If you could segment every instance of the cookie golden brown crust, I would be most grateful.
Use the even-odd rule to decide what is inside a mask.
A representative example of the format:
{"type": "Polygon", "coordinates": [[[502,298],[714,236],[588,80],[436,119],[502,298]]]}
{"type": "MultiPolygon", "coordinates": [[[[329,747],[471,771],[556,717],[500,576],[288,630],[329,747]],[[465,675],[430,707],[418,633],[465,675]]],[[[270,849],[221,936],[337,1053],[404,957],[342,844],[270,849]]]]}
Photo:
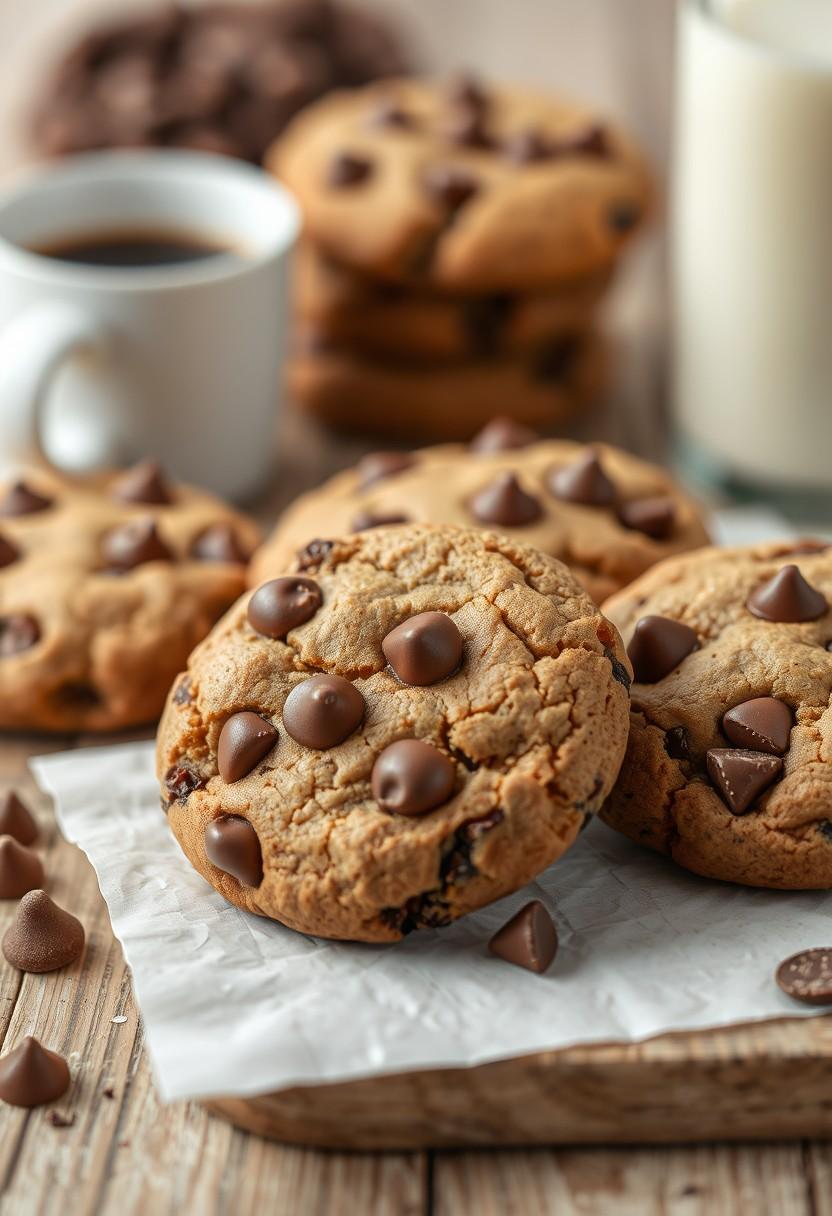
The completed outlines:
{"type": "Polygon", "coordinates": [[[515,474],[521,487],[539,501],[539,518],[513,526],[494,524],[518,540],[566,562],[598,604],[662,558],[707,544],[708,538],[699,509],[665,471],[610,446],[597,444],[593,449],[567,440],[540,440],[518,449],[477,452],[460,445],[444,445],[413,452],[412,465],[362,487],[362,465],[342,473],[299,499],[288,509],[253,561],[250,578],[256,583],[288,569],[299,550],[314,538],[346,533],[369,518],[407,518],[402,522],[427,522],[470,528],[478,523],[470,502],[476,494],[506,472],[515,474]],[[586,504],[555,498],[547,484],[551,470],[573,466],[595,450],[603,470],[613,483],[617,499],[624,504],[665,498],[672,506],[672,523],[665,537],[657,539],[621,523],[615,503],[586,504]]]}
{"type": "Polygon", "coordinates": [[[157,720],[172,681],[192,650],[244,587],[245,556],[256,546],[260,534],[253,523],[202,491],[162,481],[147,468],[131,481],[119,474],[67,480],[39,468],[24,475],[24,488],[0,487],[0,728],[69,732],[115,730],[157,720]],[[144,494],[147,501],[126,501],[116,496],[123,484],[127,494],[144,494]]]}
{"type": "MultiPolygon", "coordinates": [[[[619,638],[562,564],[506,537],[423,525],[344,538],[305,556],[301,576],[315,585],[273,599],[286,621],[287,604],[307,619],[281,639],[256,632],[241,599],[193,655],[186,675],[171,694],[158,734],[158,770],[171,828],[193,864],[229,901],[306,933],[333,938],[393,942],[414,928],[444,924],[521,886],[563,853],[612,786],[626,744],[629,672],[619,638]],[[443,613],[462,636],[463,657],[458,669],[425,685],[404,685],[387,665],[381,643],[400,624],[426,612],[443,613]],[[383,809],[375,799],[386,790],[377,760],[393,743],[414,738],[432,746],[452,772],[452,794],[425,813],[402,801],[407,813],[383,809]],[[338,713],[357,692],[364,705],[363,722],[338,718],[355,728],[343,741],[317,751],[296,738],[321,721],[288,713],[287,697],[305,696],[321,672],[348,682],[338,713]],[[229,717],[252,710],[275,736],[256,744],[250,718],[231,747],[229,717]]],[[[385,653],[401,671],[402,638],[385,653]]],[[[251,610],[262,630],[269,618],[251,610]]]]}
{"type": "Polygon", "coordinates": [[[600,271],[612,265],[643,220],[651,192],[642,156],[625,135],[609,125],[599,126],[593,114],[562,100],[506,88],[469,89],[467,98],[445,84],[402,79],[330,95],[295,118],[267,156],[267,165],[299,198],[309,236],[340,260],[370,274],[398,281],[421,281],[445,289],[476,292],[535,289],[600,271]]]}
{"type": "MultiPolygon", "coordinates": [[[[702,875],[766,888],[832,888],[832,613],[816,595],[832,604],[832,549],[797,542],[728,550],[709,549],[662,563],[603,605],[630,645],[639,620],[652,615],[682,623],[695,633],[695,648],[654,682],[635,682],[627,756],[617,784],[601,815],[609,824],[632,839],[671,856],[679,865],[702,875]],[[806,618],[772,620],[754,614],[748,601],[773,581],[774,615],[806,618]]],[[[659,662],[655,675],[675,657],[671,649],[661,661],[655,625],[640,630],[641,663],[659,662]]]]}

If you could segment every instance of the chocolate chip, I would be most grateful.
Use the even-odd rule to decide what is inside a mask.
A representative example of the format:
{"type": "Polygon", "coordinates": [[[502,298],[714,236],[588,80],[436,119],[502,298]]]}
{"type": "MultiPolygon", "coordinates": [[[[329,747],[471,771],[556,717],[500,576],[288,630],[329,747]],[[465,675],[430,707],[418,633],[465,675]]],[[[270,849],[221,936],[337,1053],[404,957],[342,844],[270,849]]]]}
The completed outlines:
{"type": "Polygon", "coordinates": [[[316,568],[322,563],[333,548],[333,541],[317,538],[307,543],[297,554],[297,563],[300,570],[304,571],[316,568]]]}
{"type": "Polygon", "coordinates": [[[684,659],[698,647],[698,637],[691,628],[680,622],[657,615],[648,615],[638,620],[627,652],[633,667],[635,680],[640,683],[656,683],[677,668],[684,659]]]}
{"type": "Polygon", "coordinates": [[[0,533],[0,568],[3,568],[13,563],[19,559],[20,553],[16,546],[4,536],[0,533]]]}
{"type": "Polygon", "coordinates": [[[12,657],[33,647],[39,640],[41,635],[38,623],[33,616],[26,614],[14,614],[0,618],[0,658],[12,657]]]}
{"type": "Polygon", "coordinates": [[[489,951],[503,960],[538,974],[545,972],[554,960],[558,945],[557,931],[551,917],[543,904],[537,899],[523,906],[489,941],[489,951]]]}
{"type": "Polygon", "coordinates": [[[217,523],[207,527],[198,534],[191,547],[190,555],[198,560],[234,564],[247,564],[250,555],[240,542],[233,526],[228,523],[217,523]]]}
{"type": "Polygon", "coordinates": [[[608,138],[605,130],[600,124],[593,124],[589,127],[570,136],[561,138],[557,145],[557,152],[559,156],[585,156],[603,158],[609,157],[611,151],[608,138]]]}
{"type": "Polygon", "coordinates": [[[606,646],[603,651],[605,656],[611,664],[613,678],[622,685],[629,691],[632,681],[629,673],[626,667],[618,659],[612,649],[606,646]]]}
{"type": "Polygon", "coordinates": [[[351,532],[356,533],[380,527],[410,522],[408,515],[392,513],[383,514],[365,510],[354,517],[351,523],[351,532]]]}
{"type": "Polygon", "coordinates": [[[50,508],[53,504],[53,500],[40,494],[32,489],[24,481],[19,481],[12,485],[0,503],[0,517],[17,517],[37,513],[50,508]]]}
{"type": "Polygon", "coordinates": [[[641,213],[637,204],[631,202],[623,201],[610,206],[607,215],[609,226],[613,231],[623,235],[632,230],[638,223],[641,213]]]}
{"type": "Polygon", "coordinates": [[[781,963],[776,973],[776,980],[781,989],[789,996],[806,1004],[821,1006],[832,1005],[832,948],[814,948],[799,952],[781,963]]]}
{"type": "Polygon", "coordinates": [[[365,156],[346,152],[338,152],[332,159],[329,164],[326,177],[326,184],[331,187],[338,188],[347,188],[355,186],[369,179],[373,171],[373,162],[365,156]]]}
{"type": "Polygon", "coordinates": [[[32,973],[44,973],[64,967],[79,958],[84,948],[85,936],[84,928],[78,919],[54,903],[45,891],[38,889],[31,891],[20,900],[14,919],[3,937],[2,948],[7,961],[22,971],[32,973]]]}
{"type": "Polygon", "coordinates": [[[409,469],[415,465],[416,460],[412,453],[395,451],[380,451],[367,454],[361,459],[356,467],[359,488],[365,489],[379,481],[386,479],[409,469]]]}
{"type": "Polygon", "coordinates": [[[462,659],[463,641],[459,629],[451,618],[442,612],[431,611],[419,614],[404,621],[384,637],[381,648],[390,666],[401,681],[409,685],[424,686],[431,685],[445,679],[458,669],[462,659]]]}
{"type": "Polygon", "coordinates": [[[807,582],[796,565],[791,564],[785,566],[775,575],[753,591],[747,601],[747,607],[752,614],[759,618],[774,622],[795,623],[817,619],[828,610],[827,598],[807,582]]]}
{"type": "Polygon", "coordinates": [[[475,355],[488,357],[494,355],[499,349],[503,329],[515,305],[515,298],[508,294],[467,298],[460,303],[461,321],[465,334],[466,344],[475,355]]]}
{"type": "Polygon", "coordinates": [[[32,1108],[50,1103],[63,1095],[69,1087],[71,1078],[67,1063],[60,1055],[43,1047],[34,1036],[26,1036],[16,1048],[0,1059],[0,1100],[17,1107],[32,1108]]]}
{"type": "Polygon", "coordinates": [[[190,766],[181,762],[171,766],[165,776],[165,785],[169,795],[169,802],[178,801],[184,804],[194,791],[202,788],[206,785],[203,777],[190,766]]]}
{"type": "Polygon", "coordinates": [[[794,717],[791,707],[781,701],[771,697],[762,697],[749,700],[736,706],[722,717],[722,728],[728,739],[738,747],[782,756],[788,749],[794,717]]]}
{"type": "Polygon", "coordinates": [[[177,685],[173,695],[173,700],[175,704],[182,706],[192,703],[192,689],[190,679],[186,674],[177,685]]]}
{"type": "Polygon", "coordinates": [[[393,743],[382,751],[373,767],[371,783],[373,796],[383,810],[408,816],[422,815],[445,803],[451,796],[455,782],[455,769],[451,760],[431,744],[416,739],[407,739],[393,743]]]}
{"type": "Polygon", "coordinates": [[[458,146],[482,149],[488,149],[494,146],[494,140],[487,129],[485,115],[480,109],[466,105],[460,105],[452,109],[442,124],[441,136],[449,142],[458,146]]]}
{"type": "Polygon", "coordinates": [[[482,454],[487,454],[510,450],[518,450],[537,442],[539,436],[533,431],[509,417],[501,416],[491,420],[469,444],[469,450],[482,454]]]}
{"type": "Polygon", "coordinates": [[[743,815],[762,792],[769,787],[782,771],[783,759],[754,751],[739,749],[712,749],[707,752],[706,760],[709,776],[733,814],[743,815]]]}
{"type": "Polygon", "coordinates": [[[348,681],[336,675],[315,675],[296,685],[289,694],[283,707],[283,724],[289,735],[301,745],[318,750],[326,750],[343,742],[361,725],[365,712],[365,704],[361,693],[348,681]]]}
{"type": "Polygon", "coordinates": [[[5,791],[0,802],[0,834],[11,836],[24,845],[30,845],[38,838],[39,831],[36,821],[26,806],[13,790],[5,791]]]}
{"type": "Polygon", "coordinates": [[[50,1110],[47,1115],[48,1122],[51,1126],[59,1129],[74,1126],[76,1118],[74,1113],[66,1115],[54,1110],[50,1110]]]}
{"type": "Polygon", "coordinates": [[[521,526],[535,521],[543,515],[539,501],[523,489],[515,475],[510,472],[503,472],[474,495],[469,504],[473,513],[481,522],[497,524],[501,526],[521,526]]]}
{"type": "Polygon", "coordinates": [[[690,747],[688,733],[685,727],[679,726],[669,729],[665,734],[665,750],[668,756],[673,759],[686,762],[690,760],[690,747]]]}
{"type": "Polygon", "coordinates": [[[414,115],[404,109],[392,98],[382,98],[378,104],[370,113],[368,117],[368,125],[381,128],[393,128],[404,131],[417,130],[418,124],[414,115]]]}
{"type": "Polygon", "coordinates": [[[159,464],[153,461],[144,461],[134,466],[115,480],[111,489],[113,497],[123,502],[147,504],[168,505],[173,501],[170,490],[159,464]]]}
{"type": "Polygon", "coordinates": [[[140,519],[128,522],[113,529],[103,537],[101,549],[103,559],[107,567],[115,571],[129,571],[143,564],[156,561],[170,562],[174,560],[172,552],[162,540],[152,519],[140,519]]]}
{"type": "Polygon", "coordinates": [[[207,824],[204,837],[205,852],[208,859],[214,866],[235,878],[245,886],[258,887],[263,878],[262,851],[258,835],[250,821],[241,816],[222,814],[207,824]]]}
{"type": "Polygon", "coordinates": [[[28,892],[43,886],[44,876],[44,869],[39,857],[34,851],[21,844],[12,835],[0,835],[0,899],[18,899],[28,892]]]}
{"type": "Polygon", "coordinates": [[[552,469],[547,476],[546,483],[549,490],[554,496],[562,500],[591,506],[608,507],[615,501],[617,491],[615,485],[605,472],[597,452],[590,448],[569,465],[552,469]]]}
{"type": "Polygon", "coordinates": [[[263,583],[250,598],[247,611],[248,621],[259,634],[276,639],[284,639],[290,631],[311,619],[322,605],[322,594],[318,583],[309,578],[297,576],[286,576],[263,583]]]}
{"type": "Polygon", "coordinates": [[[618,518],[626,528],[638,531],[655,540],[665,540],[670,537],[674,529],[676,514],[676,508],[672,498],[659,496],[628,501],[619,507],[618,518]]]}
{"type": "Polygon", "coordinates": [[[471,199],[479,190],[479,180],[464,167],[444,164],[435,164],[427,168],[424,177],[425,187],[430,195],[442,206],[451,211],[456,211],[471,199]]]}
{"type": "Polygon", "coordinates": [[[548,383],[560,384],[566,380],[572,370],[581,347],[581,339],[570,334],[551,342],[536,355],[532,368],[533,376],[538,380],[548,383]]]}
{"type": "Polygon", "coordinates": [[[536,128],[528,128],[512,135],[504,142],[502,148],[503,154],[508,160],[517,165],[523,165],[545,161],[554,157],[556,153],[554,142],[536,128]]]}
{"type": "Polygon", "coordinates": [[[234,714],[225,722],[220,732],[217,749],[217,762],[220,775],[226,783],[236,782],[249,774],[275,745],[278,735],[276,728],[259,715],[251,711],[242,711],[234,714]]]}
{"type": "Polygon", "coordinates": [[[460,73],[452,78],[446,86],[445,93],[448,104],[452,107],[465,107],[479,111],[483,111],[488,108],[489,102],[487,91],[475,77],[467,73],[460,73]]]}

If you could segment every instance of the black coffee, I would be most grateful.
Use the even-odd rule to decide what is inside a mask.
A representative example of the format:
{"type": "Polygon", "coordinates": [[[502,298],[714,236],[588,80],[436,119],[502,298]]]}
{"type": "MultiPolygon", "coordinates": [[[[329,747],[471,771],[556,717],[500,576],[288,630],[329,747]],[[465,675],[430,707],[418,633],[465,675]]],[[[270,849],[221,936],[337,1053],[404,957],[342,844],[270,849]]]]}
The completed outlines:
{"type": "Polygon", "coordinates": [[[231,249],[187,233],[156,231],[115,231],[71,237],[32,247],[32,251],[50,258],[83,265],[107,267],[155,267],[195,262],[232,253],[231,249]]]}

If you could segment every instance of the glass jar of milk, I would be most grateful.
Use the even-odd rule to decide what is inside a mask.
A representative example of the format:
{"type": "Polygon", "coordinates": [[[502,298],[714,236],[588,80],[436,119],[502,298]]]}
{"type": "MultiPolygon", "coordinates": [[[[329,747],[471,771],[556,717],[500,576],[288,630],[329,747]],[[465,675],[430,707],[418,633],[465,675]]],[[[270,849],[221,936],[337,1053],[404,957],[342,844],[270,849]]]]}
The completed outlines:
{"type": "Polygon", "coordinates": [[[824,504],[832,521],[832,0],[683,0],[680,7],[672,241],[674,312],[674,386],[676,426],[686,463],[728,488],[754,491],[797,506],[824,504]]]}

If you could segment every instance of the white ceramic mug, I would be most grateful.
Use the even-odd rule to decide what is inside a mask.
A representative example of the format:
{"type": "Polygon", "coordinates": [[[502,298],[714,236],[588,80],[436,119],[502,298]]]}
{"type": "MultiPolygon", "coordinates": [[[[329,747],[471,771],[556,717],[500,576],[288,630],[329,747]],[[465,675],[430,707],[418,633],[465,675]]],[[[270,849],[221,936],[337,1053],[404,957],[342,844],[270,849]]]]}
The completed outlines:
{"type": "Polygon", "coordinates": [[[0,462],[6,469],[39,458],[73,471],[153,456],[172,474],[234,499],[245,499],[264,484],[273,458],[283,341],[287,323],[287,257],[300,225],[295,201],[264,173],[229,159],[188,152],[129,151],[82,156],[30,174],[0,198],[0,462]],[[56,242],[120,231],[175,232],[221,246],[229,252],[193,261],[137,268],[83,265],[32,252],[56,242]]]}

